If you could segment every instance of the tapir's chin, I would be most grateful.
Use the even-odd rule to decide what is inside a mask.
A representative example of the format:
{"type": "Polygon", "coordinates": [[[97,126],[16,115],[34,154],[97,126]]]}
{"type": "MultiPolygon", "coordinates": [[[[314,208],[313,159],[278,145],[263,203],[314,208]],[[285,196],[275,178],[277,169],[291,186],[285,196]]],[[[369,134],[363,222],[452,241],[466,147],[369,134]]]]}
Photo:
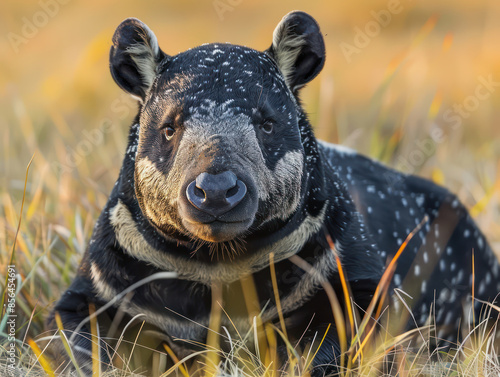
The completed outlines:
{"type": "Polygon", "coordinates": [[[225,222],[216,220],[206,223],[191,220],[184,218],[182,222],[184,226],[193,237],[210,242],[224,242],[236,239],[236,238],[244,236],[247,232],[253,221],[253,218],[232,222],[225,222]]]}

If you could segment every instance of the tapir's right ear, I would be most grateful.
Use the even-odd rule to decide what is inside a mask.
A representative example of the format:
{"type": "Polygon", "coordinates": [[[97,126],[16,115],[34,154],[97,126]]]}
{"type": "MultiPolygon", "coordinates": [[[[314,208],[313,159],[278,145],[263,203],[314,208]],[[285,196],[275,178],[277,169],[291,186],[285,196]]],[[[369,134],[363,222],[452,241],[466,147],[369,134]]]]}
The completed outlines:
{"type": "Polygon", "coordinates": [[[110,67],[111,73],[116,83],[123,89],[140,100],[144,100],[147,91],[151,88],[154,79],[157,74],[157,70],[158,64],[168,56],[160,50],[156,37],[152,31],[143,23],[139,20],[134,18],[128,18],[121,23],[117,28],[112,39],[113,45],[110,51],[110,67]]]}
{"type": "Polygon", "coordinates": [[[317,22],[311,16],[304,12],[300,11],[293,11],[286,15],[277,26],[273,34],[273,41],[271,46],[266,52],[273,57],[282,73],[287,84],[293,93],[316,77],[323,68],[325,61],[325,47],[324,40],[317,22]]]}

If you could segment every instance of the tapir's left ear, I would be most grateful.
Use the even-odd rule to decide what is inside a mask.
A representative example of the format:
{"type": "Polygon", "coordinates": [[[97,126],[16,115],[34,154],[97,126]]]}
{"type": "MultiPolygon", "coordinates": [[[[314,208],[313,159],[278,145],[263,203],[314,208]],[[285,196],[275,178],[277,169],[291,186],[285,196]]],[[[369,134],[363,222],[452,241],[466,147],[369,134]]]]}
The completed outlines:
{"type": "Polygon", "coordinates": [[[157,74],[157,67],[162,60],[168,57],[159,47],[155,34],[143,23],[139,20],[134,18],[128,18],[121,23],[117,28],[113,37],[113,44],[110,51],[110,69],[115,82],[123,89],[141,101],[144,100],[147,91],[151,88],[154,79],[157,74]]]}
{"type": "Polygon", "coordinates": [[[311,16],[304,12],[300,11],[295,11],[286,15],[277,26],[273,34],[273,41],[272,45],[266,52],[273,57],[285,78],[287,84],[294,94],[298,89],[306,84],[319,74],[324,65],[325,59],[325,47],[323,38],[318,24],[311,16]]]}

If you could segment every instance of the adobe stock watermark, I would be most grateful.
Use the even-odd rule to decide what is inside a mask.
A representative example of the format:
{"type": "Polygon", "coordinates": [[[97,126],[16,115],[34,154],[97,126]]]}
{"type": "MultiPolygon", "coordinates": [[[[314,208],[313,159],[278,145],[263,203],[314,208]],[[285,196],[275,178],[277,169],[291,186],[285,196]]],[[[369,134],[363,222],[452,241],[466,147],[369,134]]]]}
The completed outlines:
{"type": "MultiPolygon", "coordinates": [[[[480,75],[477,79],[477,84],[473,94],[468,96],[460,103],[455,103],[444,111],[442,117],[442,121],[431,130],[429,136],[425,138],[415,141],[415,146],[407,156],[398,156],[396,164],[396,169],[404,171],[409,174],[413,174],[431,157],[435,154],[438,146],[446,141],[449,137],[449,132],[458,130],[463,125],[464,119],[466,119],[480,107],[481,103],[489,99],[500,86],[500,81],[495,81],[491,74],[486,77],[480,75]]],[[[387,175],[388,181],[394,180],[395,175],[387,175]]],[[[397,179],[403,179],[399,175],[397,179]]]]}
{"type": "Polygon", "coordinates": [[[221,22],[225,19],[224,13],[230,12],[234,11],[236,7],[242,3],[242,0],[214,0],[212,3],[214,9],[221,22]]]}
{"type": "Polygon", "coordinates": [[[339,46],[347,62],[350,63],[354,54],[358,54],[371,43],[372,40],[380,34],[383,29],[389,25],[392,20],[393,15],[396,15],[402,12],[404,8],[400,0],[389,0],[386,5],[386,8],[378,11],[372,10],[370,13],[372,19],[365,24],[363,28],[357,27],[354,28],[355,36],[354,34],[353,43],[341,42],[339,46]]]}
{"type": "Polygon", "coordinates": [[[6,37],[15,53],[20,52],[20,46],[26,45],[31,40],[36,37],[40,30],[46,26],[49,22],[52,19],[59,13],[61,6],[67,4],[72,0],[39,0],[38,3],[40,9],[34,13],[31,17],[22,17],[22,24],[20,33],[9,32],[6,37]]]}
{"type": "MultiPolygon", "coordinates": [[[[105,118],[100,121],[98,126],[91,130],[86,130],[82,131],[80,141],[73,147],[67,147],[65,156],[63,161],[55,161],[51,163],[52,169],[57,173],[63,174],[72,172],[94,149],[97,146],[103,143],[105,139],[105,135],[110,133],[117,127],[111,118],[105,118]]],[[[131,110],[136,108],[136,104],[129,100],[127,94],[123,94],[120,98],[115,99],[111,104],[110,108],[113,113],[118,114],[118,118],[120,121],[126,119],[130,114],[131,110]]]]}
{"type": "Polygon", "coordinates": [[[17,279],[15,265],[9,265],[7,268],[7,273],[6,302],[4,305],[4,311],[7,318],[6,324],[7,342],[5,349],[7,354],[6,365],[7,372],[9,376],[13,376],[17,375],[16,370],[16,321],[17,317],[16,310],[16,289],[17,279]]]}

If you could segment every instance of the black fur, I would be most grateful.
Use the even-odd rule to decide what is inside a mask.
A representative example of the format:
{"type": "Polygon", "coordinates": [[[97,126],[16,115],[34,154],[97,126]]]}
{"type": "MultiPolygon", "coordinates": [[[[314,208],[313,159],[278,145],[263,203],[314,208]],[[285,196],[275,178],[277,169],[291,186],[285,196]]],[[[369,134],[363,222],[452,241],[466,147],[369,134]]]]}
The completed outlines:
{"type": "MultiPolygon", "coordinates": [[[[324,63],[324,44],[317,24],[310,16],[298,11],[287,16],[288,32],[304,36],[304,49],[299,53],[291,80],[285,84],[273,46],[265,53],[233,45],[205,45],[170,58],[161,51],[156,57],[156,76],[151,88],[147,87],[123,43],[153,43],[144,36],[144,29],[139,20],[125,21],[117,30],[111,52],[111,70],[116,82],[127,91],[142,99],[141,108],[131,127],[126,155],[117,181],[96,226],[76,279],[54,308],[60,315],[69,335],[88,315],[89,302],[100,308],[109,300],[99,289],[99,283],[105,283],[109,292],[116,294],[137,282],[163,270],[158,262],[143,260],[120,243],[115,217],[117,205],[131,215],[133,225],[143,239],[143,250],[153,249],[165,257],[173,257],[197,267],[200,272],[249,260],[260,250],[293,235],[306,222],[316,218],[323,219],[315,231],[309,234],[294,254],[317,268],[325,267],[323,276],[343,303],[342,289],[326,233],[337,246],[354,301],[363,311],[368,307],[387,262],[396,252],[408,234],[425,218],[425,224],[408,245],[398,264],[393,284],[409,292],[414,299],[409,303],[414,309],[418,325],[422,325],[436,296],[436,320],[443,330],[440,336],[451,340],[457,333],[457,315],[470,292],[472,249],[475,254],[477,298],[493,301],[500,289],[498,281],[498,263],[487,242],[459,201],[446,190],[424,179],[399,173],[354,152],[344,150],[317,140],[296,96],[296,89],[316,77],[324,63]],[[215,246],[208,241],[200,242],[181,226],[167,226],[148,217],[144,210],[144,201],[157,200],[158,193],[142,192],[138,199],[137,165],[140,158],[152,160],[154,169],[165,174],[171,169],[187,124],[195,107],[197,116],[208,119],[210,110],[202,107],[206,99],[221,104],[231,99],[231,117],[243,114],[252,121],[267,168],[273,171],[288,151],[298,151],[303,157],[303,175],[295,177],[302,194],[295,210],[285,218],[263,219],[272,203],[260,200],[253,224],[239,235],[243,243],[238,248],[239,255],[214,255],[214,248],[223,247],[225,241],[215,246]],[[167,144],[158,131],[164,123],[176,127],[177,137],[167,144]],[[259,131],[260,125],[269,118],[273,118],[275,135],[271,140],[259,131]],[[253,74],[242,74],[246,66],[253,74]],[[200,64],[207,54],[212,59],[200,64]],[[158,101],[159,96],[166,96],[165,102],[158,101]],[[163,103],[164,110],[153,107],[163,103]]],[[[212,304],[212,286],[219,281],[223,288],[226,309],[236,317],[245,318],[246,309],[240,281],[211,276],[208,282],[178,267],[178,278],[155,280],[136,289],[130,302],[137,308],[125,307],[129,319],[140,309],[153,318],[162,318],[151,323],[161,329],[179,354],[188,353],[197,346],[174,339],[182,339],[202,343],[206,341],[207,329],[191,325],[193,320],[207,326],[212,304]]],[[[292,341],[302,338],[302,346],[322,335],[329,324],[333,326],[314,362],[314,375],[334,371],[340,348],[329,302],[322,284],[316,281],[312,290],[301,292],[300,302],[284,311],[289,336],[292,341]]],[[[274,264],[280,297],[285,299],[309,274],[285,257],[274,264]]],[[[276,306],[267,252],[252,271],[260,306],[268,309],[276,306]]],[[[217,150],[198,157],[206,163],[201,169],[221,171],[221,164],[232,167],[233,160],[217,150]]],[[[84,335],[90,332],[87,324],[74,339],[78,346],[88,349],[90,344],[84,335]]],[[[90,374],[88,355],[77,353],[78,360],[90,374]]],[[[104,314],[112,319],[121,302],[117,302],[104,314]]],[[[277,325],[278,316],[267,319],[277,325]]],[[[290,195],[283,187],[281,195],[290,195]]]]}

